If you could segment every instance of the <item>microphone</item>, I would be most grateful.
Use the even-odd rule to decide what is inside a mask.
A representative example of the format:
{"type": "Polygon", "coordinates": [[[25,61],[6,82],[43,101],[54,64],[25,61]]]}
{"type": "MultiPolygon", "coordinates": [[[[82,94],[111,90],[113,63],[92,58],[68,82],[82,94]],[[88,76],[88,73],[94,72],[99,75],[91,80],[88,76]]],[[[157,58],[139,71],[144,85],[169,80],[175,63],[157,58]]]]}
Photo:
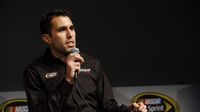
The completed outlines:
{"type": "Polygon", "coordinates": [[[74,49],[73,47],[69,53],[75,54],[79,54],[80,53],[79,49],[75,47],[74,49]]]}
{"type": "MultiPolygon", "coordinates": [[[[79,49],[75,47],[76,48],[70,49],[72,50],[68,53],[73,54],[79,54],[80,53],[79,49]]],[[[75,81],[77,79],[78,71],[79,70],[75,70],[74,77],[75,81]]]]}
{"type": "MultiPolygon", "coordinates": [[[[77,82],[78,80],[77,81],[78,70],[75,70],[74,77],[75,83],[77,90],[80,95],[82,99],[89,108],[94,112],[96,112],[96,110],[91,107],[85,99],[81,91],[80,90],[79,86],[77,82]]],[[[72,50],[68,53],[73,54],[79,54],[80,53],[79,49],[75,47],[76,48],[70,49],[72,50]]],[[[78,59],[77,62],[79,62],[78,59]]]]}

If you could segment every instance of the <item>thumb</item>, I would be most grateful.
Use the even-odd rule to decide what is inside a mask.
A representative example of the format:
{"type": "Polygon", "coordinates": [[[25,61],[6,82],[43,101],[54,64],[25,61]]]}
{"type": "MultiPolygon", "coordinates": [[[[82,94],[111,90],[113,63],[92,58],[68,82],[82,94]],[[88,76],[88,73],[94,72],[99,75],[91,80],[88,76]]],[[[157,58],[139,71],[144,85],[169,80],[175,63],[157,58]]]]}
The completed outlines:
{"type": "Polygon", "coordinates": [[[139,108],[139,104],[135,103],[133,103],[133,105],[135,108],[139,108]]]}

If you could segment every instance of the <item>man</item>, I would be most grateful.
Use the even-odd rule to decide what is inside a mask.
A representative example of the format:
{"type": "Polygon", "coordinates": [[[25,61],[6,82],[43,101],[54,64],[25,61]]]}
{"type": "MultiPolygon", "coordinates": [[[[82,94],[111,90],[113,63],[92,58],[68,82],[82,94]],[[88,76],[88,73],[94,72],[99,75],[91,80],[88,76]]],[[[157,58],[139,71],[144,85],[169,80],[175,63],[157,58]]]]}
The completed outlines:
{"type": "Polygon", "coordinates": [[[101,67],[100,63],[97,59],[93,57],[79,52],[76,48],[76,34],[73,23],[72,24],[70,13],[65,10],[51,10],[40,22],[40,26],[42,34],[42,40],[49,46],[46,50],[44,55],[38,58],[28,65],[24,72],[24,86],[26,93],[30,112],[128,112],[134,109],[137,111],[147,112],[146,106],[142,103],[134,103],[127,106],[124,105],[118,106],[117,102],[114,100],[113,95],[112,88],[108,80],[101,67]]]}

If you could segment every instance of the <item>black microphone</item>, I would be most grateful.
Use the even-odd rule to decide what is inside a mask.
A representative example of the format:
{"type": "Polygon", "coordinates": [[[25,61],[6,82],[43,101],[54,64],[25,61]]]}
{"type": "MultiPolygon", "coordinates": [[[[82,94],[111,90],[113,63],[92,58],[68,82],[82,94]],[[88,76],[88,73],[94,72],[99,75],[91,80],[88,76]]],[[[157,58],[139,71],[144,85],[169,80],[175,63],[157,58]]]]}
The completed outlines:
{"type": "MultiPolygon", "coordinates": [[[[80,53],[79,49],[75,47],[76,48],[70,49],[72,50],[68,53],[73,54],[79,54],[80,53]]],[[[75,70],[74,77],[75,81],[77,79],[78,71],[79,70],[75,70]]]]}

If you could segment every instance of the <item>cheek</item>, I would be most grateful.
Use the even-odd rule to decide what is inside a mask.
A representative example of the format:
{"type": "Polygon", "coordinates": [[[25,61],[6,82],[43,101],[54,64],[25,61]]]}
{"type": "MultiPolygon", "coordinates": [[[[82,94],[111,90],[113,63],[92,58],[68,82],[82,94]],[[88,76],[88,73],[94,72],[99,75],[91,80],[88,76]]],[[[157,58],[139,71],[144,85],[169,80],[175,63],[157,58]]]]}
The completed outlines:
{"type": "Polygon", "coordinates": [[[53,38],[52,40],[52,44],[55,46],[59,46],[63,44],[64,43],[64,39],[62,38],[53,38]]]}
{"type": "Polygon", "coordinates": [[[53,39],[54,39],[55,42],[60,42],[58,43],[63,42],[65,41],[65,35],[62,33],[60,34],[55,35],[53,39]]]}

